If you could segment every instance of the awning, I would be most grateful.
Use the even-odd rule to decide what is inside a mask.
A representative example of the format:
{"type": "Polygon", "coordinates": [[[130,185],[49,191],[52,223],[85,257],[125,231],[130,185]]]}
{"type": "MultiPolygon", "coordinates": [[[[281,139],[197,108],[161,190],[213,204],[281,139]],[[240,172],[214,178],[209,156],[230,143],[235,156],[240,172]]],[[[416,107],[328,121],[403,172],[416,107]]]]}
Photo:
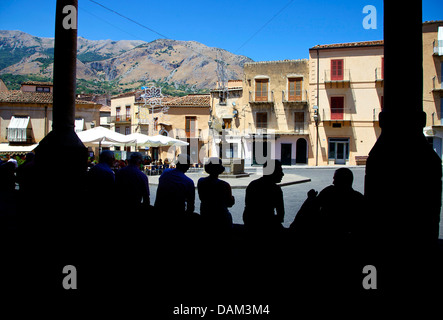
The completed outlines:
{"type": "Polygon", "coordinates": [[[80,132],[84,130],[84,119],[82,118],[78,118],[76,119],[75,120],[75,132],[80,132]]]}
{"type": "Polygon", "coordinates": [[[30,117],[28,116],[12,116],[8,127],[7,130],[8,141],[13,142],[26,142],[27,140],[27,130],[29,123],[30,117]]]}
{"type": "Polygon", "coordinates": [[[23,154],[31,152],[38,146],[38,144],[34,144],[25,146],[20,146],[10,145],[7,143],[0,143],[0,153],[6,153],[23,154]]]}

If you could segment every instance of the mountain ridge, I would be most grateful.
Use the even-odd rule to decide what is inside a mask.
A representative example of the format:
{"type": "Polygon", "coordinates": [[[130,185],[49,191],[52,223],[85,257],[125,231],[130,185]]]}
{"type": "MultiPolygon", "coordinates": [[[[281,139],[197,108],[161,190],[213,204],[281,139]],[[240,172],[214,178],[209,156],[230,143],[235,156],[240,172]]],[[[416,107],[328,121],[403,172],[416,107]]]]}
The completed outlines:
{"type": "MultiPolygon", "coordinates": [[[[252,61],[250,58],[234,54],[220,48],[210,47],[196,41],[189,41],[166,39],[159,39],[149,42],[138,40],[90,40],[78,36],[77,61],[77,79],[84,83],[90,82],[95,83],[107,82],[114,86],[117,92],[127,91],[147,84],[154,83],[182,91],[206,91],[214,87],[217,81],[217,61],[222,60],[226,65],[228,79],[237,79],[241,77],[244,63],[252,61]]],[[[9,74],[16,76],[36,75],[46,78],[52,78],[54,46],[54,38],[48,38],[36,37],[18,30],[0,30],[0,76],[9,74]]]]}

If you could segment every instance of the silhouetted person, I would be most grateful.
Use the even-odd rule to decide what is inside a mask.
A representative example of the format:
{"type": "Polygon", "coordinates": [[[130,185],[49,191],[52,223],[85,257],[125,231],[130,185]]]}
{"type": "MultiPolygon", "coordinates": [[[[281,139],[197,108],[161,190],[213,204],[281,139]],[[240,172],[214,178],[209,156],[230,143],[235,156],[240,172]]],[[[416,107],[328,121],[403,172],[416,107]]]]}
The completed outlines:
{"type": "Polygon", "coordinates": [[[193,180],[186,176],[185,174],[190,167],[190,156],[181,153],[177,158],[176,167],[175,169],[166,169],[159,178],[159,183],[156,196],[155,207],[162,218],[168,221],[176,221],[176,219],[182,219],[185,214],[191,215],[194,211],[195,203],[195,186],[193,180]]]}
{"type": "Polygon", "coordinates": [[[222,160],[218,158],[210,158],[204,167],[205,171],[210,175],[208,177],[200,178],[198,182],[198,191],[201,202],[200,209],[200,213],[206,228],[209,228],[209,232],[214,231],[223,233],[228,232],[232,229],[232,216],[228,209],[228,208],[233,206],[235,202],[230,185],[224,181],[217,178],[225,169],[222,164],[222,160]]]}
{"type": "Polygon", "coordinates": [[[114,152],[106,150],[100,154],[99,159],[99,163],[91,168],[87,173],[88,189],[89,197],[96,198],[98,202],[105,202],[105,199],[111,195],[115,192],[115,174],[112,168],[115,161],[114,152]]]}
{"type": "Polygon", "coordinates": [[[284,175],[280,160],[270,160],[264,165],[263,172],[263,177],[253,181],[249,184],[246,190],[245,205],[245,209],[243,215],[243,219],[245,226],[252,231],[262,233],[274,233],[283,230],[282,223],[285,215],[283,195],[281,187],[277,185],[282,179],[284,175]]]}
{"type": "Polygon", "coordinates": [[[352,244],[362,232],[362,219],[364,218],[365,206],[364,197],[360,192],[356,191],[352,188],[353,180],[353,174],[351,170],[347,168],[340,168],[335,171],[333,179],[333,184],[325,188],[316,196],[316,190],[310,190],[307,199],[297,214],[291,227],[298,237],[307,237],[315,241],[316,239],[324,242],[331,246],[343,244],[352,244]]]}
{"type": "MultiPolygon", "coordinates": [[[[136,210],[150,207],[150,196],[148,179],[146,175],[141,171],[140,167],[143,161],[143,157],[140,153],[136,152],[131,154],[128,165],[117,172],[115,177],[117,193],[113,193],[119,195],[118,200],[122,204],[124,209],[129,210],[136,210]]],[[[112,197],[110,197],[106,200],[113,201],[112,197]]]]}

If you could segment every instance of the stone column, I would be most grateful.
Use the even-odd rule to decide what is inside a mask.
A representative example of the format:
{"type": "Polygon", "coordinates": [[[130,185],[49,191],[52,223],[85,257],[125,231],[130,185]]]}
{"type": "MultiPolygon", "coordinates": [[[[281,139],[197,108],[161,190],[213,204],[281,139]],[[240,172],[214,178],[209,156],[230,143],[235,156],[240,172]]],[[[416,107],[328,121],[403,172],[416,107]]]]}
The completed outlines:
{"type": "Polygon", "coordinates": [[[36,164],[39,176],[36,187],[39,198],[38,204],[43,213],[48,212],[49,226],[54,224],[54,229],[58,228],[56,222],[72,213],[77,204],[83,199],[79,194],[82,184],[82,179],[86,171],[87,157],[87,150],[74,131],[76,78],[77,32],[77,11],[78,5],[77,0],[58,0],[56,8],[55,43],[54,56],[53,121],[52,130],[39,144],[36,150],[36,164]]]}
{"type": "Polygon", "coordinates": [[[384,107],[379,116],[382,133],[371,151],[367,162],[365,184],[365,196],[369,203],[370,207],[365,224],[368,228],[368,240],[376,251],[384,251],[383,257],[400,255],[414,257],[414,255],[435,245],[438,239],[442,184],[442,168],[441,161],[423,135],[423,128],[426,123],[426,115],[423,111],[422,20],[422,5],[420,0],[414,0],[403,4],[384,1],[384,107]]]}

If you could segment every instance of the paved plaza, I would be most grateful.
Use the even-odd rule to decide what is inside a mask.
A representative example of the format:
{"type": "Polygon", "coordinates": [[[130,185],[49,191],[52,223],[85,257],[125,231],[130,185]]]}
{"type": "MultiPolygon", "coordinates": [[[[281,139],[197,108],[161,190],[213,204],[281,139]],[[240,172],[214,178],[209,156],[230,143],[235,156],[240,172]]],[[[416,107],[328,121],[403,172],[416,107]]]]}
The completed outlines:
{"type": "MultiPolygon", "coordinates": [[[[283,182],[288,181],[292,181],[293,183],[282,187],[285,204],[285,215],[284,226],[287,227],[292,223],[296,214],[307,197],[307,193],[310,189],[321,190],[332,183],[334,172],[339,167],[318,167],[320,168],[310,167],[285,166],[283,168],[285,175],[283,182]]],[[[250,168],[245,171],[253,173],[250,178],[224,179],[234,187],[232,191],[236,202],[230,210],[234,223],[243,224],[242,216],[244,208],[245,194],[245,188],[236,188],[233,186],[243,185],[260,176],[260,168],[250,168]],[[242,181],[239,179],[248,179],[242,181]]],[[[358,166],[356,167],[349,167],[354,175],[354,181],[353,186],[355,190],[364,193],[365,166],[358,166]]],[[[158,181],[158,176],[149,176],[151,199],[151,204],[154,204],[158,181]]],[[[195,181],[202,176],[196,173],[187,174],[195,181]]],[[[200,200],[196,192],[196,212],[199,212],[200,204],[200,200]]],[[[443,239],[443,222],[440,225],[440,238],[443,239]]],[[[441,215],[441,221],[443,221],[443,212],[441,215]]]]}

